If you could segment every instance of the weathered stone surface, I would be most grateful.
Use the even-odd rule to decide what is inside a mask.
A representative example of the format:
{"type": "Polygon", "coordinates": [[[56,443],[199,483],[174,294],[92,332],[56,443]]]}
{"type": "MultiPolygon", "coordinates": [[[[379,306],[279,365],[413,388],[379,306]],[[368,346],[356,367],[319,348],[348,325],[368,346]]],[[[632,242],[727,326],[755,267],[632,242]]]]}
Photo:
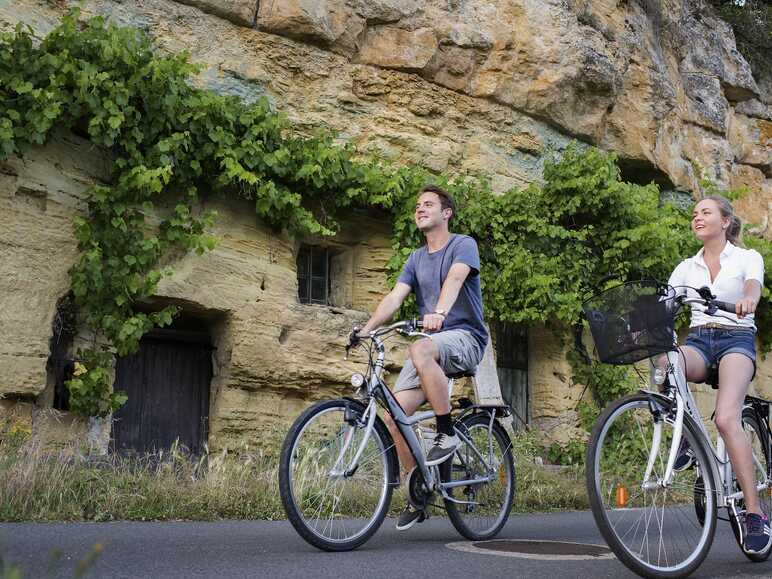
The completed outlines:
{"type": "Polygon", "coordinates": [[[374,23],[372,24],[395,22],[403,18],[409,17],[418,11],[424,3],[418,0],[348,0],[348,4],[351,6],[355,13],[366,19],[369,23],[374,23]]]}
{"type": "MultiPolygon", "coordinates": [[[[310,3],[299,0],[260,3],[266,35],[204,15],[195,9],[166,0],[150,0],[139,6],[97,0],[87,3],[86,10],[108,14],[121,22],[140,24],[169,50],[187,49],[207,67],[200,80],[218,90],[252,99],[263,93],[299,123],[331,126],[365,150],[375,150],[397,161],[420,162],[433,170],[454,171],[478,166],[491,170],[497,187],[508,187],[539,178],[531,155],[512,154],[505,134],[519,134],[526,128],[546,146],[561,146],[567,136],[577,135],[615,151],[681,189],[697,189],[700,176],[693,173],[694,162],[723,185],[728,185],[734,160],[729,147],[688,145],[688,125],[697,124],[723,140],[734,105],[754,115],[766,114],[761,103],[766,97],[737,101],[761,90],[753,83],[747,64],[733,48],[728,28],[693,1],[666,7],[660,15],[647,13],[639,3],[619,4],[610,0],[564,3],[556,0],[476,1],[449,4],[436,0],[366,4],[341,0],[310,3]],[[382,81],[380,92],[364,92],[358,82],[364,75],[382,81]],[[426,83],[400,70],[385,75],[384,66],[418,71],[426,83]],[[406,46],[400,38],[419,35],[429,43],[406,46]],[[483,144],[465,152],[470,133],[483,144]],[[364,68],[351,63],[364,61],[378,63],[364,68]],[[395,41],[375,42],[387,36],[395,41]]],[[[36,23],[56,12],[35,7],[36,23]]]]}
{"type": "Polygon", "coordinates": [[[735,108],[736,112],[750,117],[754,117],[767,120],[768,121],[772,121],[772,106],[763,103],[755,99],[751,99],[738,103],[735,108]]]}
{"type": "Polygon", "coordinates": [[[573,383],[571,379],[572,371],[566,359],[566,354],[572,346],[572,342],[563,335],[558,334],[543,326],[534,326],[529,329],[528,342],[529,355],[528,359],[529,381],[533,427],[542,432],[546,441],[564,444],[573,440],[585,440],[587,433],[577,426],[578,416],[575,409],[583,390],[582,386],[573,383]]]}
{"type": "Polygon", "coordinates": [[[258,0],[180,0],[181,3],[188,4],[196,7],[207,13],[222,17],[241,26],[253,26],[255,22],[258,0]]]}
{"type": "Polygon", "coordinates": [[[422,28],[412,31],[404,30],[387,26],[369,28],[363,46],[357,58],[359,62],[383,67],[413,71],[423,69],[432,57],[437,49],[438,44],[432,29],[422,28]]]}
{"type": "Polygon", "coordinates": [[[0,339],[0,394],[38,395],[46,385],[46,365],[56,303],[69,289],[68,270],[78,256],[72,221],[84,191],[107,174],[108,168],[103,157],[95,153],[92,144],[71,136],[63,136],[54,140],[43,155],[29,155],[0,163],[0,325],[3,329],[0,339]]]}
{"type": "Polygon", "coordinates": [[[257,14],[256,24],[259,29],[293,38],[311,40],[328,44],[336,43],[339,49],[347,53],[354,51],[358,48],[365,25],[364,19],[353,12],[344,2],[337,0],[272,0],[265,2],[261,2],[257,14]]]}
{"type": "Polygon", "coordinates": [[[746,165],[752,165],[767,173],[772,174],[772,122],[763,119],[750,117],[736,113],[729,117],[728,137],[736,162],[746,165]]]}

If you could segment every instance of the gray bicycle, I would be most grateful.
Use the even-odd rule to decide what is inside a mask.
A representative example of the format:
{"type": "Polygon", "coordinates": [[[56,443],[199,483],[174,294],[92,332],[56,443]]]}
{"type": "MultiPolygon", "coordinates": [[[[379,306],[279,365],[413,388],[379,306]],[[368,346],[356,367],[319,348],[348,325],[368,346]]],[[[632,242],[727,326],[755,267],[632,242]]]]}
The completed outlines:
{"type": "MultiPolygon", "coordinates": [[[[419,331],[421,324],[415,320],[399,322],[376,330],[361,340],[369,355],[365,374],[353,374],[351,381],[356,395],[316,403],[301,414],[292,425],[284,441],[280,459],[279,480],[281,499],[289,520],[300,536],[313,546],[328,551],[344,551],[359,547],[375,533],[388,513],[393,491],[400,484],[398,458],[391,435],[377,412],[379,406],[391,414],[417,463],[406,484],[409,500],[415,508],[424,509],[430,506],[444,508],[457,531],[471,541],[494,538],[507,521],[515,494],[515,471],[510,438],[498,419],[510,413],[507,406],[481,406],[462,398],[454,423],[461,445],[454,456],[438,466],[426,466],[426,448],[421,424],[435,416],[431,410],[407,416],[382,379],[385,357],[384,339],[394,332],[410,337],[431,337],[419,331]]],[[[464,375],[448,376],[450,389],[455,380],[464,375]]]]}

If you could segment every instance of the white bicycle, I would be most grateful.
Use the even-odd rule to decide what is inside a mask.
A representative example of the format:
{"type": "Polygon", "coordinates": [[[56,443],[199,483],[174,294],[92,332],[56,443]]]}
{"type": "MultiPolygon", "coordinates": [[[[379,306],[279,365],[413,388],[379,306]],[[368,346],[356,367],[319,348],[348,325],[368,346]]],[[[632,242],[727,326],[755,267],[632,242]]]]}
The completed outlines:
{"type": "MultiPolygon", "coordinates": [[[[661,391],[643,390],[612,402],[596,422],[588,447],[586,478],[592,512],[599,529],[616,556],[631,570],[644,577],[685,577],[698,568],[710,550],[720,509],[724,509],[740,548],[743,544],[745,510],[743,496],[733,472],[723,440],[718,435],[714,446],[687,383],[674,337],[674,319],[681,305],[699,303],[712,315],[718,310],[735,312],[734,305],[715,300],[707,288],[693,288],[701,297],[678,297],[672,287],[652,282],[633,282],[613,288],[586,302],[585,310],[601,361],[616,364],[628,364],[659,354],[666,354],[667,364],[661,391]],[[687,449],[690,456],[686,466],[676,466],[676,458],[687,449]]],[[[747,395],[742,415],[743,427],[751,443],[762,510],[772,513],[772,462],[770,458],[772,439],[769,424],[769,401],[747,395]]],[[[742,552],[753,561],[766,561],[772,550],[772,542],[760,553],[742,552]]]]}

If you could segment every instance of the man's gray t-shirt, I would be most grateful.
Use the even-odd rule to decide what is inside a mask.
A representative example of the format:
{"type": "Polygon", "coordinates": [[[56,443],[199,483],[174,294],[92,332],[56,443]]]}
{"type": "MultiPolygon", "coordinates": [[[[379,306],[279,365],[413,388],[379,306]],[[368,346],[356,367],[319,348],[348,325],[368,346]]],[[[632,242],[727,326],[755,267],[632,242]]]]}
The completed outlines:
{"type": "Polygon", "coordinates": [[[461,288],[457,299],[443,323],[442,330],[461,329],[469,331],[474,337],[484,352],[488,339],[488,335],[484,323],[481,290],[479,275],[480,262],[478,248],[474,239],[466,235],[453,234],[442,249],[430,253],[426,245],[411,253],[397,281],[409,285],[416,294],[417,302],[421,316],[434,312],[444,282],[452,265],[456,263],[466,264],[471,270],[461,288]]]}

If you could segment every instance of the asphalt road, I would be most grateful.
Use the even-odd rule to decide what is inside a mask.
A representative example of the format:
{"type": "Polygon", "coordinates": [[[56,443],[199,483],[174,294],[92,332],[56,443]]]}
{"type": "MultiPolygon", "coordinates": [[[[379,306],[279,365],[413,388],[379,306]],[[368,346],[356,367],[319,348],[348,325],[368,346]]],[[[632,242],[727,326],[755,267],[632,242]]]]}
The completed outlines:
{"type": "MultiPolygon", "coordinates": [[[[114,578],[224,578],[263,577],[274,579],[293,577],[372,579],[381,577],[433,579],[546,577],[551,578],[620,578],[634,577],[616,558],[572,561],[551,559],[537,560],[455,550],[447,546],[462,540],[446,519],[436,517],[405,532],[396,532],[391,518],[368,543],[356,551],[345,553],[323,553],[306,544],[286,522],[264,522],[227,521],[210,523],[188,522],[143,523],[132,522],[59,524],[0,524],[0,552],[5,560],[21,568],[24,578],[53,577],[73,577],[78,564],[90,555],[98,543],[103,551],[88,567],[85,577],[114,578]]],[[[603,544],[589,512],[513,516],[498,538],[558,540],[603,544]]],[[[772,577],[772,561],[759,564],[750,563],[738,550],[727,523],[720,522],[711,554],[693,577],[772,577]]]]}

